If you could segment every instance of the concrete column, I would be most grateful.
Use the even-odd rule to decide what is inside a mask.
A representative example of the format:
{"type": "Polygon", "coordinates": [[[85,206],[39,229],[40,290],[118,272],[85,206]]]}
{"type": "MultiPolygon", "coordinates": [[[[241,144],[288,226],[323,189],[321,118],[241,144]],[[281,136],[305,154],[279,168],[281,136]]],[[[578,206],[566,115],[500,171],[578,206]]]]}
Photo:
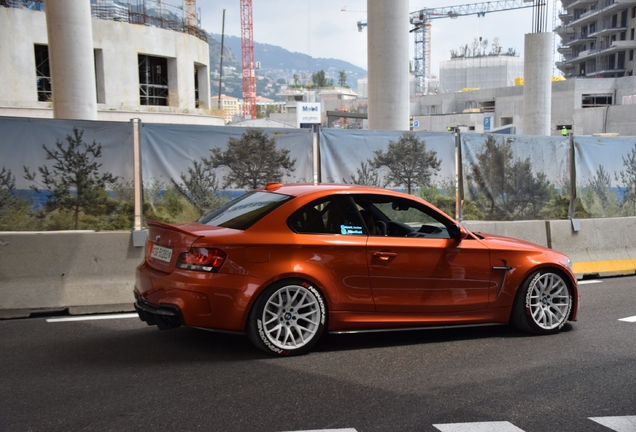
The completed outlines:
{"type": "Polygon", "coordinates": [[[55,118],[93,120],[97,120],[97,104],[91,11],[90,0],[46,0],[46,16],[48,39],[49,60],[51,72],[53,97],[53,112],[55,118]]]}
{"type": "Polygon", "coordinates": [[[367,0],[368,62],[368,121],[369,129],[378,130],[409,130],[409,4],[408,0],[367,0]]]}
{"type": "Polygon", "coordinates": [[[523,135],[534,135],[547,136],[551,135],[551,86],[553,32],[526,34],[524,44],[524,63],[523,130],[523,135]]]}

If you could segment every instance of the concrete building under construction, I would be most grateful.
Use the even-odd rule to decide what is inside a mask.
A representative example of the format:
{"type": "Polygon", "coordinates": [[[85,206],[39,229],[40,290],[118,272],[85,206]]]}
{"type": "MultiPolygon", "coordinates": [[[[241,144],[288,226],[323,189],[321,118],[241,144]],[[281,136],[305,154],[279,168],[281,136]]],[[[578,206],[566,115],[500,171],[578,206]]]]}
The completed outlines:
{"type": "Polygon", "coordinates": [[[466,88],[495,88],[515,85],[515,79],[523,78],[524,68],[524,61],[520,57],[505,55],[487,55],[474,57],[458,57],[445,61],[440,61],[439,74],[439,92],[446,93],[460,91],[466,88]]]}
{"type": "Polygon", "coordinates": [[[556,64],[566,77],[620,77],[633,75],[636,64],[634,57],[634,51],[636,47],[636,0],[561,0],[561,9],[559,16],[561,23],[555,30],[562,40],[558,50],[562,57],[556,64]]]}
{"type": "MultiPolygon", "coordinates": [[[[224,124],[223,118],[210,116],[209,48],[206,36],[194,11],[186,8],[172,8],[162,3],[149,0],[116,1],[110,0],[91,0],[92,43],[94,58],[89,64],[94,63],[97,106],[97,120],[127,120],[133,117],[152,122],[206,124],[224,124]]],[[[55,89],[52,85],[45,2],[25,0],[0,0],[0,75],[4,81],[0,88],[0,116],[53,117],[52,102],[55,98],[55,89]]]]}

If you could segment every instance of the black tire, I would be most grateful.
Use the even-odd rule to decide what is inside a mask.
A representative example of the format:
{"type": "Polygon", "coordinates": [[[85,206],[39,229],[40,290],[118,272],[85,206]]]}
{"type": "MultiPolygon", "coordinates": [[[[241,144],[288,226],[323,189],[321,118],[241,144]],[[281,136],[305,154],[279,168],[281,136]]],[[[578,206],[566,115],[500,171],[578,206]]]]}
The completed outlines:
{"type": "Polygon", "coordinates": [[[281,281],[270,286],[261,293],[251,310],[246,329],[247,335],[255,346],[271,355],[280,356],[299,355],[308,352],[320,338],[326,325],[326,307],[324,299],[318,289],[306,281],[295,279],[281,281]]]}
{"type": "Polygon", "coordinates": [[[524,280],[517,293],[513,307],[511,318],[511,323],[518,329],[524,332],[543,335],[558,333],[568,320],[570,316],[572,305],[572,296],[570,287],[564,276],[560,272],[550,269],[543,269],[534,272],[524,280]]]}

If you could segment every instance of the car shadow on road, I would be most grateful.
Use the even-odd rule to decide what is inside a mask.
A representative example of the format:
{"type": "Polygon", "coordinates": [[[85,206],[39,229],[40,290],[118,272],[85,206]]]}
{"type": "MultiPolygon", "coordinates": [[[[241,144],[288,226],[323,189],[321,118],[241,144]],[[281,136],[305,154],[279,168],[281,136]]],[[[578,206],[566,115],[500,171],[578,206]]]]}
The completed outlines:
{"type": "MultiPolygon", "coordinates": [[[[315,350],[328,352],[375,348],[382,348],[414,345],[448,343],[460,341],[499,338],[508,339],[542,337],[541,336],[524,333],[509,325],[490,325],[488,326],[406,330],[381,332],[342,334],[329,334],[320,341],[315,350]]],[[[566,323],[560,333],[571,332],[574,328],[570,323],[566,323]]]]}

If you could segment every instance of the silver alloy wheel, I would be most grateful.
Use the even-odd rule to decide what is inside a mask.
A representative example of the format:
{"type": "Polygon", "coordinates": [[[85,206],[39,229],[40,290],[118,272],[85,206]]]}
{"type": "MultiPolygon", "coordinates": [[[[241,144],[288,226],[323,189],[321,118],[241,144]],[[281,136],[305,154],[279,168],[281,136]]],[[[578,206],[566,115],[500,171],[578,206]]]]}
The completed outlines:
{"type": "Polygon", "coordinates": [[[538,275],[531,283],[528,289],[526,304],[530,311],[533,320],[541,329],[548,330],[552,330],[563,325],[568,318],[571,307],[572,300],[567,285],[563,279],[557,274],[548,272],[538,275]]]}
{"type": "Polygon", "coordinates": [[[319,301],[311,291],[301,285],[289,285],[275,291],[268,299],[263,310],[262,318],[263,324],[263,331],[267,338],[272,344],[281,349],[297,349],[309,343],[317,333],[321,318],[321,311],[319,301]]]}

